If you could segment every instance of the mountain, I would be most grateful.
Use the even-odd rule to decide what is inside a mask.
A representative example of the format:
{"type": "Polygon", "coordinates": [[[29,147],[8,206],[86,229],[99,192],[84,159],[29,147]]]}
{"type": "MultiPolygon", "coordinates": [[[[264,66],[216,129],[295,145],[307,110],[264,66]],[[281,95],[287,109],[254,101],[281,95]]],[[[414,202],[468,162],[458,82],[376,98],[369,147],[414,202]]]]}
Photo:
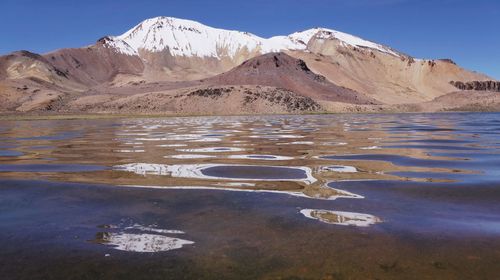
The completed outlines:
{"type": "Polygon", "coordinates": [[[315,28],[283,36],[263,38],[250,33],[213,28],[197,22],[169,17],[159,17],[145,20],[120,36],[104,36],[93,45],[74,49],[61,49],[42,55],[21,51],[0,57],[0,112],[7,113],[23,112],[40,113],[120,113],[211,114],[312,112],[316,111],[343,112],[454,110],[469,108],[476,110],[495,110],[500,107],[496,94],[489,94],[498,90],[497,82],[482,74],[463,69],[449,59],[417,59],[386,46],[331,29],[315,28]],[[474,106],[467,106],[467,100],[474,100],[474,106]]]}
{"type": "Polygon", "coordinates": [[[396,55],[398,54],[383,46],[340,32],[327,29],[317,28],[295,33],[287,36],[278,36],[267,39],[259,37],[247,32],[233,31],[213,28],[194,21],[165,17],[158,17],[146,20],[120,36],[114,37],[109,37],[108,45],[125,54],[132,55],[139,55],[140,51],[159,52],[169,49],[172,56],[181,56],[214,57],[220,59],[227,57],[235,60],[240,52],[255,53],[263,53],[278,52],[284,50],[306,50],[308,41],[314,36],[325,39],[336,38],[348,45],[371,48],[396,55]]]}
{"type": "Polygon", "coordinates": [[[379,104],[375,99],[368,97],[361,93],[345,88],[336,85],[327,80],[324,76],[316,74],[310,70],[304,61],[299,59],[294,58],[284,53],[269,53],[248,60],[229,71],[206,80],[209,84],[222,85],[235,85],[239,84],[252,85],[262,85],[288,89],[294,92],[311,98],[316,100],[335,101],[356,104],[379,104]]]}

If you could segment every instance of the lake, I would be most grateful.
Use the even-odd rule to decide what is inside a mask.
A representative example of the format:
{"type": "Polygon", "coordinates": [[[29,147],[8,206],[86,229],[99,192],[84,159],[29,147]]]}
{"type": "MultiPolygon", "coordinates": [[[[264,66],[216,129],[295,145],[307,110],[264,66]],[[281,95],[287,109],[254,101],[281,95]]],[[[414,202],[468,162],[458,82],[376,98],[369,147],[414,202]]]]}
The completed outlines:
{"type": "Polygon", "coordinates": [[[390,114],[149,118],[74,120],[0,121],[0,279],[424,279],[500,279],[500,113],[444,113],[440,114],[390,114]]]}

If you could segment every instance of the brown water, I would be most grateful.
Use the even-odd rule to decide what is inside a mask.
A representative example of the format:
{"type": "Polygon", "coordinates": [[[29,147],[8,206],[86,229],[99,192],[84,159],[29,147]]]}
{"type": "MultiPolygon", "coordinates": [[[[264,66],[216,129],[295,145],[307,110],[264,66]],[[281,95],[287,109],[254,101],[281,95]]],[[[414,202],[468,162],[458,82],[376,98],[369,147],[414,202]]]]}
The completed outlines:
{"type": "Polygon", "coordinates": [[[0,279],[308,279],[500,279],[500,114],[405,114],[401,115],[361,115],[222,117],[44,121],[0,121],[0,279]]]}

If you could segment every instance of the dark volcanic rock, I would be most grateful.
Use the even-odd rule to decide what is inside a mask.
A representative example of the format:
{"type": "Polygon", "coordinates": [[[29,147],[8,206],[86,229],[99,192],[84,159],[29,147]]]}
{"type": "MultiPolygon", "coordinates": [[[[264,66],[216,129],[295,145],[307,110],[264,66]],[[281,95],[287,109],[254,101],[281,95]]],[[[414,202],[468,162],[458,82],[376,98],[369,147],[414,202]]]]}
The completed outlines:
{"type": "Polygon", "coordinates": [[[315,112],[323,110],[320,104],[308,97],[300,95],[285,89],[279,88],[271,90],[261,93],[249,90],[245,90],[244,105],[254,102],[259,99],[263,99],[272,104],[281,106],[287,109],[285,110],[290,113],[297,112],[315,112]]]}
{"type": "Polygon", "coordinates": [[[500,81],[475,81],[469,82],[451,81],[450,84],[461,90],[468,90],[485,91],[489,91],[500,92],[500,81]]]}

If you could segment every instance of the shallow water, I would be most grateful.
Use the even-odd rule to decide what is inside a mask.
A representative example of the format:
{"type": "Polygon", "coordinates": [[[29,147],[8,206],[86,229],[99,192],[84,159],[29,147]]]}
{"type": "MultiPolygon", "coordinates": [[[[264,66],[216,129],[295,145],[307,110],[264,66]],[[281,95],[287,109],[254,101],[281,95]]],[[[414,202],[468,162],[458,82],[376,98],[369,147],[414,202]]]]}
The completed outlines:
{"type": "Polygon", "coordinates": [[[0,121],[0,275],[7,279],[123,279],[124,275],[133,279],[197,278],[210,279],[300,278],[315,279],[499,279],[500,272],[500,114],[438,114],[287,116],[41,121],[0,121]]]}

